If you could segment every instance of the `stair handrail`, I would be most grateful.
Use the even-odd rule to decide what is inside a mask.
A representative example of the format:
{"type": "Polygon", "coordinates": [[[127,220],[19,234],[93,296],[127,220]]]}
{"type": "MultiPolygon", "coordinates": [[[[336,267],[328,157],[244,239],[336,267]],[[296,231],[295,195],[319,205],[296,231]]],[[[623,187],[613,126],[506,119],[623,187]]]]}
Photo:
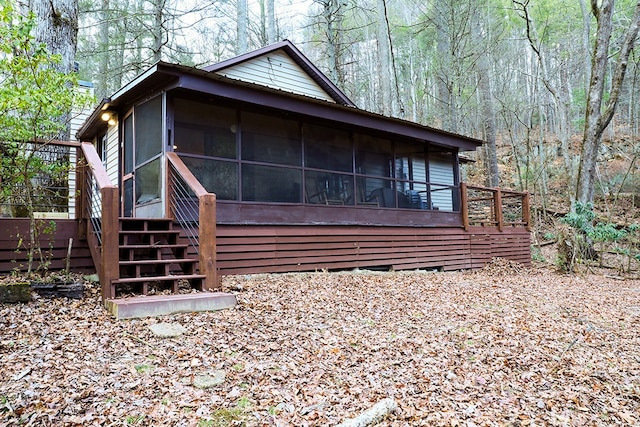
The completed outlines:
{"type": "Polygon", "coordinates": [[[120,208],[117,186],[112,183],[104,166],[93,144],[82,141],[80,145],[80,152],[84,160],[79,163],[77,181],[79,187],[78,198],[76,205],[76,216],[79,220],[80,236],[86,238],[89,243],[90,251],[99,276],[102,298],[103,302],[114,297],[112,282],[119,278],[119,214],[120,208]]]}
{"type": "Polygon", "coordinates": [[[506,226],[523,226],[530,231],[530,214],[529,193],[525,192],[472,185],[460,182],[461,200],[461,210],[464,230],[468,230],[471,223],[478,222],[495,226],[501,231],[506,226]],[[519,206],[519,218],[509,218],[505,219],[505,209],[504,200],[513,198],[518,200],[516,202],[519,206]],[[480,215],[484,218],[476,218],[475,220],[471,218],[471,204],[476,203],[482,204],[484,202],[488,203],[490,212],[489,215],[480,215]],[[479,197],[469,197],[469,189],[486,194],[479,197]]]}
{"type": "Polygon", "coordinates": [[[216,262],[216,195],[207,191],[176,153],[168,151],[167,156],[168,167],[167,216],[181,225],[190,243],[199,255],[199,267],[201,274],[207,276],[203,288],[209,290],[215,289],[219,286],[216,262]],[[198,208],[195,213],[186,199],[189,189],[198,200],[198,208]],[[200,221],[201,217],[208,220],[200,221]],[[197,223],[197,229],[193,223],[197,223]]]}

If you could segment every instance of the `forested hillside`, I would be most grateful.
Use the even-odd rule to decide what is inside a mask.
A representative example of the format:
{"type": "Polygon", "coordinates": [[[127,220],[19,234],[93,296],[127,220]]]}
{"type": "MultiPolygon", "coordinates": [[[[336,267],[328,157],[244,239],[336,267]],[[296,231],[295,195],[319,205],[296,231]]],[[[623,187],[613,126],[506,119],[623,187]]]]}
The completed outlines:
{"type": "Polygon", "coordinates": [[[640,184],[639,135],[640,52],[637,48],[640,2],[629,0],[484,0],[339,0],[249,0],[206,2],[167,0],[86,0],[80,4],[78,59],[82,78],[95,83],[98,97],[109,95],[158,59],[200,67],[286,38],[291,40],[361,108],[486,140],[485,147],[470,157],[475,161],[465,167],[463,179],[476,184],[531,191],[539,225],[569,211],[573,201],[593,202],[600,218],[624,227],[638,222],[636,206],[640,184]]]}
{"type": "MultiPolygon", "coordinates": [[[[402,0],[336,1],[270,0],[202,3],[171,0],[133,1],[105,0],[83,2],[80,6],[80,25],[78,57],[82,77],[97,84],[98,96],[108,96],[137,73],[158,60],[194,65],[210,64],[288,37],[362,108],[415,121],[446,130],[482,138],[488,142],[469,175],[480,184],[498,185],[532,191],[540,196],[557,193],[567,200],[574,200],[587,119],[586,113],[592,67],[601,66],[594,71],[602,82],[602,103],[595,108],[604,111],[611,95],[616,89],[616,66],[628,34],[637,24],[637,2],[626,0],[609,3],[611,16],[607,18],[604,4],[594,7],[586,0],[547,0],[534,2],[518,0],[434,0],[428,1],[402,0]],[[601,25],[610,25],[606,61],[599,66],[593,59],[601,25]],[[496,163],[500,172],[491,169],[492,163],[496,163]],[[492,148],[497,145],[497,160],[492,148]]],[[[603,144],[596,147],[601,158],[595,173],[596,193],[630,192],[639,185],[638,157],[638,68],[640,57],[634,37],[613,120],[603,133],[603,144]]]]}

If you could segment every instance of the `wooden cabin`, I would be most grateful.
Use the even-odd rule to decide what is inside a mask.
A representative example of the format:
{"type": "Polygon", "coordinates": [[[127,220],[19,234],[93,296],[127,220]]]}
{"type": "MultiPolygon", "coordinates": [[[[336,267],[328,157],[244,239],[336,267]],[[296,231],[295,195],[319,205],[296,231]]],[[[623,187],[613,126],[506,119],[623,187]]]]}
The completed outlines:
{"type": "Polygon", "coordinates": [[[289,41],[284,41],[202,69],[161,62],[154,65],[100,104],[77,133],[80,164],[78,179],[82,196],[76,205],[80,237],[86,238],[100,275],[105,300],[120,295],[123,288],[146,294],[150,282],[166,282],[176,292],[180,281],[188,280],[195,288],[216,289],[220,275],[351,269],[430,269],[447,270],[479,268],[496,255],[529,264],[530,244],[527,194],[464,185],[460,179],[460,153],[477,150],[482,141],[361,110],[289,41]]]}

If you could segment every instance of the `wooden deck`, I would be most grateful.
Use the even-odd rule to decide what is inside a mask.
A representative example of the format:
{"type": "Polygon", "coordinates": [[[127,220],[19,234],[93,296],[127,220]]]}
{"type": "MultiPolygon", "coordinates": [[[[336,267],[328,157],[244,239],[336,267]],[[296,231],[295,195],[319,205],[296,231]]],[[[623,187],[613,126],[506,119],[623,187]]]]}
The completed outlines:
{"type": "MultiPolygon", "coordinates": [[[[155,263],[165,265],[161,277],[176,283],[175,264],[191,265],[184,274],[197,275],[202,282],[200,289],[213,290],[219,286],[219,275],[354,269],[383,269],[402,270],[419,269],[452,270],[480,268],[496,256],[530,265],[529,194],[460,184],[460,213],[431,210],[375,208],[371,207],[309,206],[282,204],[216,202],[216,196],[205,190],[177,155],[168,152],[168,199],[166,217],[180,233],[179,244],[186,249],[170,261],[154,256],[155,263]]],[[[56,232],[54,240],[41,242],[43,248],[51,247],[51,271],[65,268],[69,243],[73,239],[69,267],[74,271],[98,271],[104,301],[115,297],[114,285],[126,280],[133,283],[144,282],[159,276],[156,267],[148,278],[150,260],[119,256],[129,237],[123,237],[120,227],[118,190],[110,181],[92,144],[74,144],[79,161],[77,169],[78,197],[75,207],[76,220],[56,219],[56,232]]],[[[28,242],[28,219],[0,219],[0,274],[26,268],[26,252],[23,247],[16,251],[21,238],[28,242]]]]}
{"type": "MultiPolygon", "coordinates": [[[[439,269],[444,271],[481,268],[494,257],[502,257],[530,265],[530,233],[523,227],[508,227],[500,231],[495,227],[471,226],[467,232],[463,228],[332,226],[293,226],[217,225],[217,267],[220,275],[364,268],[395,269],[439,269]]],[[[77,224],[75,220],[55,220],[57,224],[56,238],[52,242],[53,252],[50,269],[59,270],[64,269],[69,239],[73,239],[70,264],[73,271],[88,272],[95,270],[87,242],[79,238],[77,224]]],[[[5,274],[26,265],[26,250],[16,251],[16,232],[24,236],[28,229],[28,219],[1,218],[0,223],[0,273],[5,274]]]]}
{"type": "MultiPolygon", "coordinates": [[[[87,240],[80,238],[77,221],[69,219],[52,219],[56,224],[56,231],[52,240],[45,236],[41,240],[41,246],[45,251],[51,251],[49,270],[56,271],[65,269],[69,243],[72,238],[70,267],[73,272],[95,272],[95,268],[88,245],[87,240]]],[[[29,220],[25,218],[0,218],[0,274],[7,274],[14,270],[25,270],[27,265],[27,250],[26,245],[28,241],[29,229],[29,220]],[[18,247],[21,238],[24,243],[18,247]]],[[[38,266],[37,262],[34,267],[38,266]]]]}

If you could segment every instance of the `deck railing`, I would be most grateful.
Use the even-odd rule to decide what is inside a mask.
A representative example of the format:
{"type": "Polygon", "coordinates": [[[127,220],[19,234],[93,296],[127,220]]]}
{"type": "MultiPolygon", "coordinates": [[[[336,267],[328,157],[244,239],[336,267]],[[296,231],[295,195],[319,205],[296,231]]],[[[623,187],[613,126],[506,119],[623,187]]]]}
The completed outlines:
{"type": "Polygon", "coordinates": [[[119,278],[119,205],[118,190],[116,186],[112,184],[102,163],[93,145],[89,143],[82,143],[78,153],[77,182],[79,199],[76,205],[76,216],[79,220],[79,236],[87,239],[93,260],[100,279],[103,300],[115,297],[113,293],[111,283],[119,278]]]}
{"type": "Polygon", "coordinates": [[[206,289],[214,289],[218,287],[218,278],[216,264],[216,196],[206,190],[176,153],[170,152],[167,155],[168,168],[168,190],[167,216],[171,218],[182,227],[187,239],[199,257],[199,272],[207,277],[204,287],[206,289]]]}
{"type": "Polygon", "coordinates": [[[512,226],[522,226],[530,229],[530,217],[529,196],[528,192],[522,192],[477,186],[473,186],[462,183],[460,184],[462,217],[464,229],[468,230],[470,226],[494,226],[501,230],[505,227],[512,226]]]}

